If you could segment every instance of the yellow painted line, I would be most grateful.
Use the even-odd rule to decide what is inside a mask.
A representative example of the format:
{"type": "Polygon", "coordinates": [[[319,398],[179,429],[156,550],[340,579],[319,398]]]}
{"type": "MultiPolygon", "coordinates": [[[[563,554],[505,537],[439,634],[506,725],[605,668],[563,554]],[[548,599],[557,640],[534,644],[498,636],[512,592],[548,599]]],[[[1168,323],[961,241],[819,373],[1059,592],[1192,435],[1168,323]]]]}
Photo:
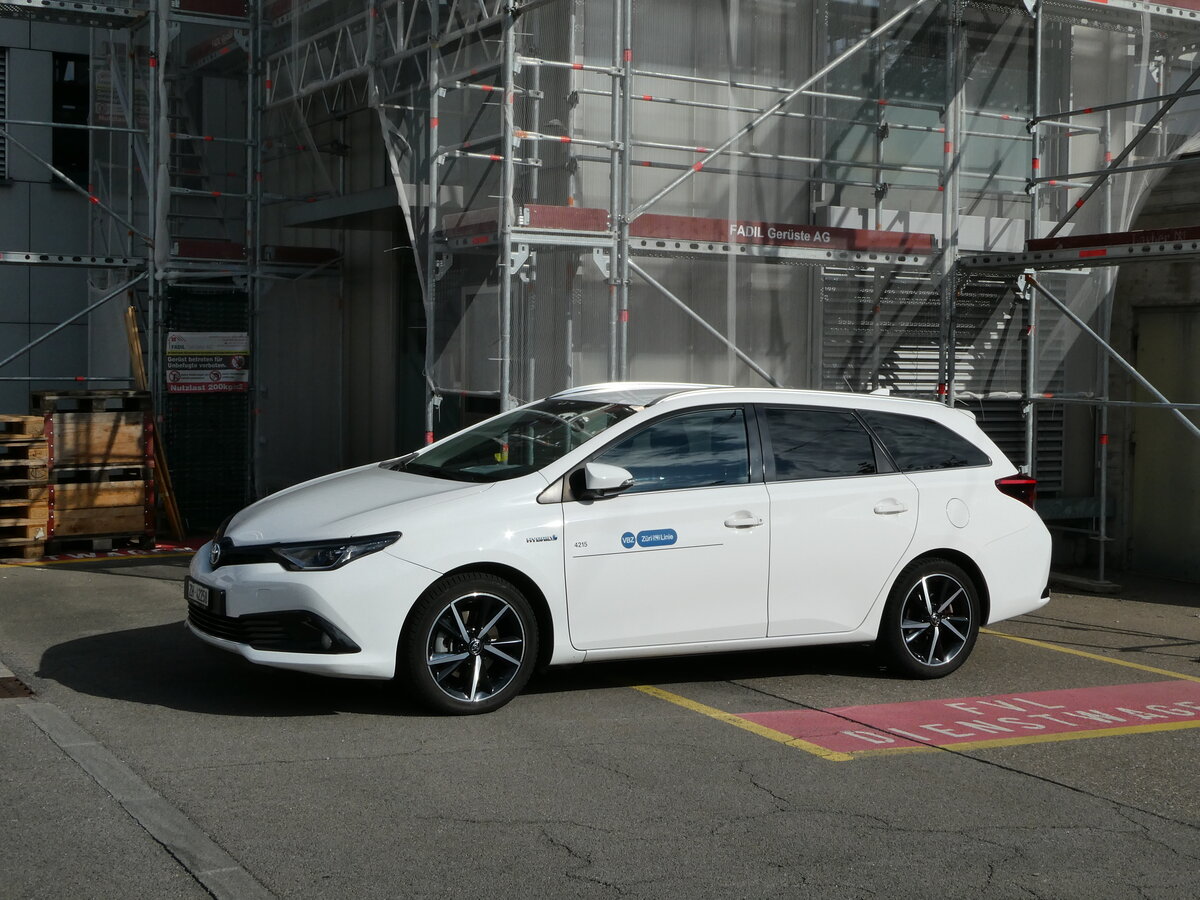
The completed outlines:
{"type": "Polygon", "coordinates": [[[1200,721],[1180,721],[1101,729],[1078,732],[1068,732],[1044,735],[1037,735],[966,742],[958,742],[937,744],[933,743],[924,746],[891,748],[875,748],[854,752],[854,757],[946,750],[968,750],[1015,746],[1137,734],[1171,731],[1200,727],[1200,721]]]}
{"type": "Polygon", "coordinates": [[[981,633],[1000,637],[1033,646],[1135,669],[1172,678],[1194,682],[1200,682],[1200,676],[1194,676],[1123,660],[1117,659],[1107,656],[1071,648],[1047,642],[1026,638],[989,629],[980,629],[981,633]]]}
{"type": "MultiPolygon", "coordinates": [[[[196,551],[169,551],[142,555],[96,556],[79,558],[55,560],[33,560],[25,562],[9,563],[0,563],[0,568],[18,568],[83,563],[108,562],[131,560],[189,557],[194,555],[196,551]]],[[[96,551],[99,554],[107,551],[96,551]]]]}
{"type": "Polygon", "coordinates": [[[638,691],[736,727],[776,742],[801,750],[830,761],[850,761],[855,757],[850,754],[831,750],[753,722],[732,714],[650,685],[633,686],[638,691]]]}

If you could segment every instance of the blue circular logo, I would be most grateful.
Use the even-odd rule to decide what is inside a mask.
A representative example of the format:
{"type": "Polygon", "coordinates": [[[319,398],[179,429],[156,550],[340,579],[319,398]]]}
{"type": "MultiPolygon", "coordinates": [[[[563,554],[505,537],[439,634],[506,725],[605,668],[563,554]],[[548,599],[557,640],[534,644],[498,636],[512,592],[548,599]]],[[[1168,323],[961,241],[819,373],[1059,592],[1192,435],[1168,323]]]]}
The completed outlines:
{"type": "Polygon", "coordinates": [[[634,547],[636,543],[635,535],[631,532],[626,532],[621,537],[622,546],[628,549],[634,547]]]}

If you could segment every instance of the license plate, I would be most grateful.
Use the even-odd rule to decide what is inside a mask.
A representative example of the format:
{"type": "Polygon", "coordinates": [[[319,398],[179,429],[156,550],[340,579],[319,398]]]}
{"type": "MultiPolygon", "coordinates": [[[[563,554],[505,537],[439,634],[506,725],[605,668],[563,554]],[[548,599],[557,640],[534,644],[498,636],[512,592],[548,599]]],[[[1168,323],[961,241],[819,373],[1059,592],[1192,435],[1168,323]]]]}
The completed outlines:
{"type": "Polygon", "coordinates": [[[192,604],[196,605],[205,609],[209,609],[211,605],[211,594],[212,592],[210,588],[190,578],[185,578],[185,596],[187,601],[192,604]]]}

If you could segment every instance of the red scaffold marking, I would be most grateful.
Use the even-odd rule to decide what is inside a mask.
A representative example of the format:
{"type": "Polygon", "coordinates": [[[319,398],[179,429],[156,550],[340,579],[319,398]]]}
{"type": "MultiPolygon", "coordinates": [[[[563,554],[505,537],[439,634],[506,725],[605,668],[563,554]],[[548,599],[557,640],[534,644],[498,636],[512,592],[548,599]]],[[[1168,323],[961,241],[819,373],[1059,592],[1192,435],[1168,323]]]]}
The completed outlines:
{"type": "Polygon", "coordinates": [[[1084,201],[1085,200],[1081,199],[1074,204],[1075,208],[1079,208],[1083,206],[1084,205],[1084,201]]]}
{"type": "Polygon", "coordinates": [[[693,171],[700,171],[703,167],[703,162],[697,162],[691,166],[693,171]]]}
{"type": "Polygon", "coordinates": [[[1099,434],[1099,444],[1102,446],[1107,446],[1109,443],[1109,434],[1099,434]]]}
{"type": "Polygon", "coordinates": [[[1200,727],[1200,684],[1186,681],[1167,681],[1098,687],[836,708],[824,710],[793,709],[773,712],[743,713],[739,717],[838,752],[898,749],[994,742],[1015,743],[1052,739],[1050,735],[1073,735],[1101,731],[1117,733],[1152,730],[1156,727],[1200,727]]]}
{"type": "Polygon", "coordinates": [[[1079,253],[1079,258],[1098,257],[1102,257],[1107,255],[1107,249],[1100,249],[1084,250],[1079,253]]]}

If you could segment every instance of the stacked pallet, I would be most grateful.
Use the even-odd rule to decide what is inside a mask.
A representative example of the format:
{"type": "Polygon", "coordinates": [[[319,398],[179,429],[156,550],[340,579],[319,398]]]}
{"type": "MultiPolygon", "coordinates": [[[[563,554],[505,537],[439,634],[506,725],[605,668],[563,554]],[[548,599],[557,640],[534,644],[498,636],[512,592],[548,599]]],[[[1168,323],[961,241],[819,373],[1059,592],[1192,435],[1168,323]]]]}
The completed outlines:
{"type": "Polygon", "coordinates": [[[0,415],[0,558],[11,557],[29,559],[43,555],[49,520],[48,444],[44,436],[44,416],[0,415]]]}
{"type": "Polygon", "coordinates": [[[148,392],[110,390],[106,391],[39,391],[32,394],[32,404],[41,426],[42,495],[45,512],[41,541],[34,537],[24,551],[25,558],[43,555],[47,548],[105,550],[121,544],[153,545],[155,526],[155,497],[153,425],[148,392]]]}

